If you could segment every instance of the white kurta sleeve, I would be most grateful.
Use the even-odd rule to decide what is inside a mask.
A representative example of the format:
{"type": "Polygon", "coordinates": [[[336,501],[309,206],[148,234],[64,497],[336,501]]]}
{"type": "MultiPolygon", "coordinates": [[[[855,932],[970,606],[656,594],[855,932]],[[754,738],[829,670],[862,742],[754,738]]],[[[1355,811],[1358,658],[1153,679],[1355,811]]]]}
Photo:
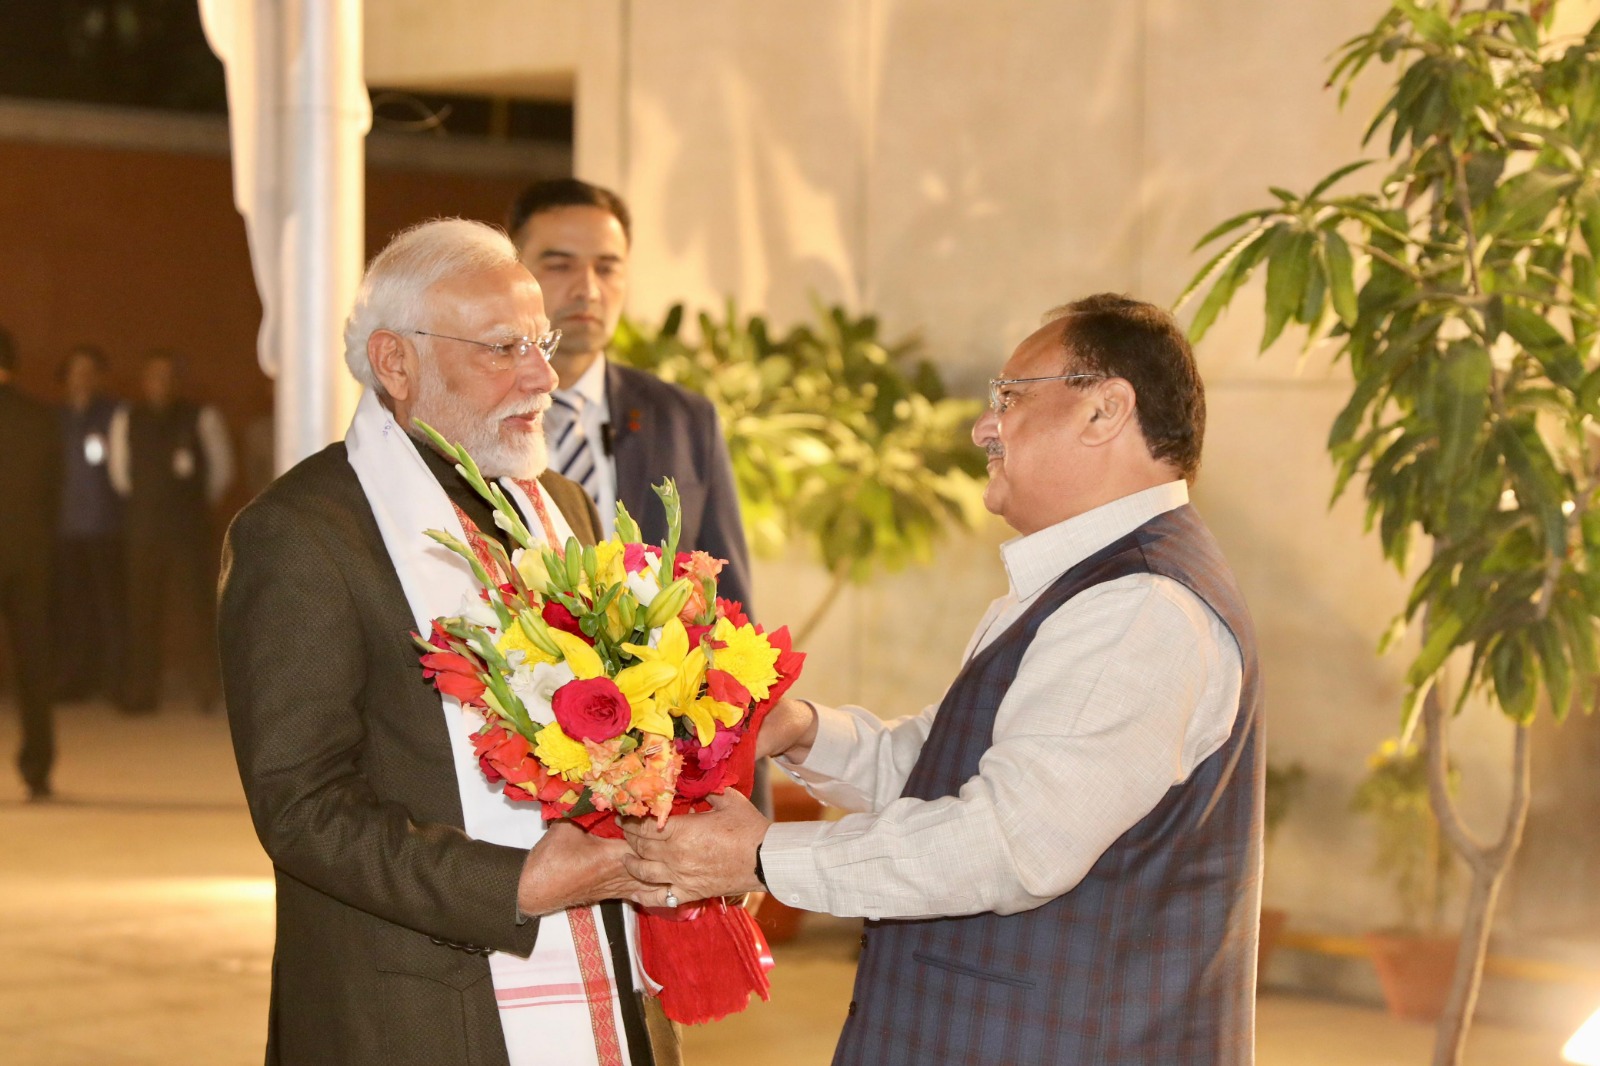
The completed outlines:
{"type": "MultiPolygon", "coordinates": [[[[993,742],[958,794],[931,800],[898,798],[832,823],[779,823],[770,827],[762,847],[763,869],[772,893],[789,905],[846,916],[925,917],[984,912],[1013,913],[1041,905],[1075,887],[1109,845],[1143,817],[1228,737],[1237,709],[1243,671],[1237,646],[1221,622],[1190,590],[1165,578],[1137,575],[1094,587],[1071,600],[1041,625],[996,713],[993,742]]],[[[870,785],[875,804],[888,778],[885,763],[898,775],[907,753],[895,750],[895,725],[876,732],[853,711],[830,721],[819,762],[870,785]],[[834,750],[850,728],[860,731],[870,755],[834,750]],[[881,780],[860,767],[871,757],[881,780]]],[[[931,711],[906,722],[933,721],[931,711]]]]}

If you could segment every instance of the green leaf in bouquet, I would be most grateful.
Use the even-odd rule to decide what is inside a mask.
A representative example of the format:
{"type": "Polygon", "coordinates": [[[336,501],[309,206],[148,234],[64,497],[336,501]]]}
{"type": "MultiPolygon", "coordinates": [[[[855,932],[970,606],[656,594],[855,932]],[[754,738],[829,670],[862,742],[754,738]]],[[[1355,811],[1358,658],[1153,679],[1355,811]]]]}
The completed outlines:
{"type": "Polygon", "coordinates": [[[487,482],[475,461],[464,447],[450,442],[431,426],[419,419],[414,419],[413,424],[424,433],[439,451],[456,460],[456,469],[476,492],[494,508],[496,525],[506,531],[520,547],[528,548],[534,543],[531,535],[514,508],[499,486],[487,482]]]}
{"type": "Polygon", "coordinates": [[[519,612],[517,622],[525,636],[544,654],[560,659],[562,654],[559,647],[550,637],[548,626],[538,612],[527,608],[519,612]]]}
{"type": "Polygon", "coordinates": [[[617,536],[626,543],[641,543],[643,534],[637,523],[632,517],[623,501],[619,499],[616,504],[616,514],[615,529],[617,536]]]}
{"type": "Polygon", "coordinates": [[[690,579],[686,577],[674,580],[660,591],[652,602],[646,614],[645,625],[647,630],[663,625],[682,610],[691,593],[690,579]]]}
{"type": "Polygon", "coordinates": [[[517,732],[525,737],[531,735],[534,730],[531,719],[520,699],[511,692],[503,679],[498,677],[491,677],[491,682],[483,697],[485,702],[497,715],[511,724],[517,732]]]}
{"type": "Polygon", "coordinates": [[[662,546],[663,552],[659,582],[664,587],[672,581],[676,558],[681,536],[682,520],[681,502],[673,479],[665,477],[661,483],[652,488],[662,502],[665,512],[667,528],[667,538],[662,546]]]}
{"type": "Polygon", "coordinates": [[[588,815],[596,811],[592,798],[592,790],[586,786],[579,795],[573,807],[565,813],[564,817],[573,818],[588,815]]]}
{"type": "Polygon", "coordinates": [[[596,548],[592,545],[588,545],[583,548],[581,559],[583,573],[591,590],[596,587],[598,575],[598,562],[596,548]]]}
{"type": "Polygon", "coordinates": [[[569,537],[565,545],[564,562],[566,585],[562,592],[574,592],[580,585],[582,581],[582,547],[575,537],[569,537]]]}

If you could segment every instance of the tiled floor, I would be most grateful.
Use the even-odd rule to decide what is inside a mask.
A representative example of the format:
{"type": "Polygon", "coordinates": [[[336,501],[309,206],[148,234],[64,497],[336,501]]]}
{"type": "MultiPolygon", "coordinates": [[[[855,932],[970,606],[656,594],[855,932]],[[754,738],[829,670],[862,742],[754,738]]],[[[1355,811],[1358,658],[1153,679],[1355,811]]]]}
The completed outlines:
{"type": "MultiPolygon", "coordinates": [[[[243,1065],[260,1062],[272,931],[269,868],[251,833],[234,773],[225,722],[173,707],[152,718],[129,720],[90,705],[63,708],[58,803],[24,805],[19,785],[0,779],[0,1062],[8,1066],[243,1065]]],[[[855,928],[846,922],[816,917],[797,940],[778,948],[773,998],[728,1021],[690,1031],[687,1038],[690,1066],[826,1064],[851,990],[855,928]]],[[[1271,995],[1261,1002],[1258,1062],[1268,1066],[1410,1066],[1428,1062],[1431,1029],[1393,1021],[1366,1007],[1271,995]]],[[[1520,1031],[1479,1024],[1468,1053],[1469,1066],[1555,1066],[1562,1033],[1520,1031]]],[[[0,752],[14,750],[14,712],[0,704],[0,752]]]]}

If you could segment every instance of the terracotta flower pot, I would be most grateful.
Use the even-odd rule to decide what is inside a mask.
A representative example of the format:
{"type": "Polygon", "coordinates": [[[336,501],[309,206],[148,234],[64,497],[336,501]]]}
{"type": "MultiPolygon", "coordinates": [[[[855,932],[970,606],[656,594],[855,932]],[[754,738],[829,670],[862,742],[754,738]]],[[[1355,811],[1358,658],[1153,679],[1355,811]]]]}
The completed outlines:
{"type": "MultiPolygon", "coordinates": [[[[775,781],[772,788],[774,820],[779,822],[816,820],[821,816],[822,804],[799,786],[789,781],[775,781]]],[[[784,942],[793,939],[798,933],[805,911],[790,907],[769,894],[762,901],[756,913],[756,919],[770,943],[784,942]]]]}
{"type": "Polygon", "coordinates": [[[1447,1001],[1459,947],[1459,937],[1455,934],[1440,936],[1386,931],[1369,933],[1365,936],[1389,1012],[1396,1018],[1430,1023],[1438,1020],[1447,1001]]]}
{"type": "Polygon", "coordinates": [[[1280,935],[1287,924],[1289,914],[1284,909],[1263,907],[1261,911],[1258,947],[1258,983],[1266,971],[1280,935]]]}

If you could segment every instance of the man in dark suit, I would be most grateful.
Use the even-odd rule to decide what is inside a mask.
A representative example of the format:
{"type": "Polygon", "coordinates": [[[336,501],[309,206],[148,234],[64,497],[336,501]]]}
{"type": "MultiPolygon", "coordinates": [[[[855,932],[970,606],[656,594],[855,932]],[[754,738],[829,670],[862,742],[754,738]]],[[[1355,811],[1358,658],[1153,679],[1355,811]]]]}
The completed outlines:
{"type": "Polygon", "coordinates": [[[592,504],[574,484],[544,470],[542,414],[556,380],[547,360],[552,338],[538,289],[501,232],[454,218],[426,223],[398,235],[369,267],[346,328],[346,362],[367,389],[346,438],[289,470],[238,515],[225,545],[219,632],[226,698],[241,775],[257,831],[276,868],[277,930],[267,1062],[458,1066],[551,1061],[643,1065],[675,1061],[676,1039],[638,994],[622,906],[612,901],[636,889],[619,864],[624,847],[560,823],[542,831],[537,805],[515,805],[484,782],[472,754],[473,716],[426,682],[409,634],[474,594],[469,571],[430,547],[425,528],[455,528],[463,537],[500,535],[486,506],[414,429],[415,417],[460,443],[523,504],[530,529],[593,543],[598,527],[592,504]]]}
{"type": "Polygon", "coordinates": [[[113,486],[124,498],[124,545],[126,553],[127,626],[142,638],[140,652],[127,658],[121,706],[134,715],[154,713],[163,696],[163,657],[169,629],[176,629],[184,638],[175,649],[195,704],[204,712],[216,711],[219,686],[215,656],[201,635],[212,632],[217,556],[211,513],[233,480],[233,459],[227,431],[220,412],[211,405],[194,402],[183,395],[179,358],[171,351],[155,350],[143,357],[140,398],[119,408],[110,423],[107,472],[113,486]]]}
{"type": "MultiPolygon", "coordinates": [[[[103,696],[114,700],[123,694],[123,658],[129,624],[126,616],[122,502],[108,474],[110,429],[119,404],[104,391],[106,355],[95,345],[81,344],[71,348],[61,369],[66,401],[60,410],[60,443],[63,468],[63,490],[58,519],[56,603],[58,696],[64,700],[103,696]]],[[[214,592],[206,597],[205,609],[209,613],[214,592]]]]}
{"type": "Polygon", "coordinates": [[[631,223],[627,205],[612,191],[573,178],[540,182],[523,191],[511,208],[507,227],[524,263],[540,283],[553,325],[563,333],[554,363],[560,381],[546,425],[553,467],[586,487],[609,532],[619,498],[641,526],[646,542],[659,543],[666,535],[664,514],[651,486],[670,476],[676,481],[683,506],[682,549],[699,550],[728,561],[718,583],[722,596],[741,602],[753,617],[748,553],[728,450],[715,409],[706,398],[638,370],[608,361],[604,355],[619,322],[627,292],[631,223]]]}
{"type": "Polygon", "coordinates": [[[972,433],[989,458],[985,505],[1021,534],[1000,548],[1012,588],[980,619],[962,666],[938,705],[888,723],[863,710],[784,700],[764,720],[759,745],[821,798],[859,813],[838,821],[770,825],[736,795],[714,798],[714,811],[628,829],[642,857],[629,868],[683,900],[765,886],[785,904],[871,919],[834,1066],[1081,1066],[1249,1066],[1253,1057],[1264,763],[1260,677],[1250,614],[1222,552],[1187,498],[1198,469],[1205,422],[1204,388],[1183,331],[1162,308],[1103,293],[1064,306],[1020,344],[990,387],[991,406],[972,433]]]}
{"type": "Polygon", "coordinates": [[[44,800],[51,796],[50,775],[54,760],[54,730],[51,706],[52,671],[51,594],[54,528],[61,483],[61,464],[56,416],[48,407],[20,393],[12,383],[17,363],[15,344],[8,332],[0,328],[0,502],[0,613],[9,639],[8,654],[21,714],[22,742],[17,762],[30,800],[44,800]]]}

